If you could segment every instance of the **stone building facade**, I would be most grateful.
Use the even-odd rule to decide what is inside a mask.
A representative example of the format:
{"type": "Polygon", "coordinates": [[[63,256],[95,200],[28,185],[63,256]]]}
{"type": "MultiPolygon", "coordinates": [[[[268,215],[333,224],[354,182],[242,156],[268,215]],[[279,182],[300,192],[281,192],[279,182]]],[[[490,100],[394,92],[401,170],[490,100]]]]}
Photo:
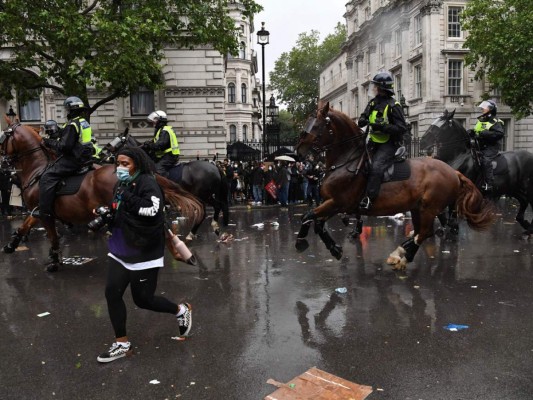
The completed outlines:
{"type": "MultiPolygon", "coordinates": [[[[225,157],[227,143],[233,139],[233,127],[235,127],[235,140],[260,138],[262,130],[260,124],[261,99],[258,91],[259,82],[256,78],[257,62],[252,39],[254,29],[253,20],[242,18],[243,5],[236,1],[230,4],[230,13],[241,30],[241,50],[239,55],[234,57],[222,54],[208,46],[197,47],[192,49],[167,48],[161,65],[165,83],[163,89],[155,91],[141,89],[125,98],[120,98],[103,105],[91,115],[91,124],[96,138],[101,145],[107,143],[128,127],[130,133],[142,141],[152,138],[153,130],[146,120],[147,114],[157,109],[166,110],[170,122],[177,132],[183,159],[212,158],[215,154],[225,157]],[[230,101],[228,88],[233,83],[235,90],[235,101],[230,101]]],[[[37,127],[42,126],[46,120],[54,119],[61,123],[65,121],[62,104],[65,96],[55,94],[49,89],[45,89],[33,99],[22,105],[16,98],[12,101],[0,100],[0,113],[8,111],[11,106],[21,122],[37,127]]],[[[88,92],[91,104],[106,96],[106,93],[88,92]]]]}
{"type": "Polygon", "coordinates": [[[489,93],[499,106],[499,117],[504,120],[507,134],[505,148],[509,150],[533,149],[533,118],[517,120],[512,116],[509,107],[501,103],[499,93],[491,89],[489,82],[474,80],[474,73],[465,65],[464,58],[468,51],[462,47],[468,33],[462,30],[459,15],[469,1],[465,0],[351,0],[346,5],[345,17],[348,37],[340,55],[329,63],[320,74],[320,98],[330,100],[334,108],[341,109],[353,118],[357,118],[364,109],[369,99],[368,92],[370,80],[378,71],[390,71],[394,78],[397,100],[403,95],[409,106],[409,119],[414,137],[422,136],[429,126],[445,109],[456,110],[455,116],[467,127],[473,126],[479,113],[477,107],[484,93],[489,93]]]}

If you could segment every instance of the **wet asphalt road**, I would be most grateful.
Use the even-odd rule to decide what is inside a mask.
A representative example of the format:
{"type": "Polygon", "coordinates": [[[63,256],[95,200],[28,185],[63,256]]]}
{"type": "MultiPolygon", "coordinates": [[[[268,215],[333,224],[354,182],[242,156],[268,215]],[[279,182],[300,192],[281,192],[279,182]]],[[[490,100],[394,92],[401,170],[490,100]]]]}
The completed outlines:
{"type": "MultiPolygon", "coordinates": [[[[504,213],[488,233],[475,233],[462,224],[457,241],[435,238],[425,243],[405,275],[393,272],[383,262],[410,229],[410,220],[370,219],[361,240],[354,243],[338,218],[329,223],[333,237],[344,245],[344,259],[335,262],[312,232],[309,237],[310,248],[301,255],[294,250],[295,234],[303,208],[234,211],[228,231],[241,240],[228,245],[217,243],[207,224],[201,229],[201,237],[192,247],[201,262],[196,268],[169,260],[160,277],[158,292],[176,300],[190,300],[194,310],[193,337],[182,343],[170,339],[178,333],[174,317],[136,309],[127,290],[128,334],[137,351],[134,357],[99,366],[95,358],[114,340],[104,298],[106,252],[105,239],[84,233],[65,233],[63,254],[97,258],[81,266],[65,266],[56,274],[44,273],[42,263],[48,247],[42,232],[33,232],[28,248],[11,255],[0,254],[0,399],[261,399],[276,389],[265,383],[269,377],[284,383],[313,366],[358,383],[373,386],[374,392],[368,399],[533,399],[533,243],[520,240],[521,229],[513,221],[513,207],[504,204],[504,213]],[[470,325],[468,330],[453,333],[442,328],[449,323],[470,325]],[[251,224],[266,222],[264,230],[251,229],[251,224]],[[347,294],[333,294],[337,287],[347,287],[347,294]],[[47,317],[36,317],[41,312],[51,312],[47,317]],[[279,230],[269,225],[278,220],[279,230]],[[157,378],[159,385],[148,383],[157,378]]],[[[0,237],[4,244],[13,227],[22,221],[0,221],[0,237]]]]}

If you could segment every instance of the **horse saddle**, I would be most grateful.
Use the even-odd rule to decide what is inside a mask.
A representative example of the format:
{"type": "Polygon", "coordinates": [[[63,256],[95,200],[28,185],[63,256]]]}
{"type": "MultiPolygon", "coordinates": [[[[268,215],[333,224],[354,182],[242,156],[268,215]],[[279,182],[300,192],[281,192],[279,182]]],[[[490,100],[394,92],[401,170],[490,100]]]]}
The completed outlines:
{"type": "Polygon", "coordinates": [[[492,161],[492,166],[494,175],[502,175],[507,173],[508,169],[508,165],[507,160],[503,155],[502,153],[498,153],[498,155],[494,157],[491,161],[492,161]]]}
{"type": "Polygon", "coordinates": [[[411,170],[410,166],[408,162],[406,162],[407,154],[405,147],[402,146],[397,150],[394,158],[394,162],[385,170],[384,175],[382,182],[390,182],[406,180],[410,178],[411,170]]]}
{"type": "Polygon", "coordinates": [[[85,166],[79,170],[73,175],[63,179],[56,187],[56,196],[68,195],[72,195],[77,193],[85,177],[89,171],[93,169],[91,166],[85,166]]]}

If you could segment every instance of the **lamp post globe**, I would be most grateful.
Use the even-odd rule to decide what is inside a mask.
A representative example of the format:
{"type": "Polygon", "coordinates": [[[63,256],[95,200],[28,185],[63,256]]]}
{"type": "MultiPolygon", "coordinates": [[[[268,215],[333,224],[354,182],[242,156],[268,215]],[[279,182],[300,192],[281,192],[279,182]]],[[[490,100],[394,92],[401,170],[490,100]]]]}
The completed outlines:
{"type": "Polygon", "coordinates": [[[265,23],[262,21],[262,27],[257,33],[257,43],[262,46],[262,115],[263,147],[263,157],[265,156],[266,150],[266,114],[265,83],[265,45],[269,44],[269,32],[264,28],[265,23]]]}

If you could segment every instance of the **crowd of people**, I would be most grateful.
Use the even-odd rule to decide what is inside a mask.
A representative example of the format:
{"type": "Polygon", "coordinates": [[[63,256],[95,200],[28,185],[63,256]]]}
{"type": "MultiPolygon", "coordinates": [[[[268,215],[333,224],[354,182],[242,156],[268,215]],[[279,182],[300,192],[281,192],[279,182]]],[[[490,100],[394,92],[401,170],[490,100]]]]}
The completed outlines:
{"type": "Polygon", "coordinates": [[[248,162],[223,160],[217,164],[225,174],[228,186],[229,203],[233,205],[243,203],[254,205],[272,205],[279,204],[284,207],[290,204],[298,204],[306,202],[310,205],[320,203],[319,185],[325,172],[325,166],[323,162],[316,160],[311,154],[305,161],[289,162],[285,161],[265,162],[254,161],[248,162]]]}

